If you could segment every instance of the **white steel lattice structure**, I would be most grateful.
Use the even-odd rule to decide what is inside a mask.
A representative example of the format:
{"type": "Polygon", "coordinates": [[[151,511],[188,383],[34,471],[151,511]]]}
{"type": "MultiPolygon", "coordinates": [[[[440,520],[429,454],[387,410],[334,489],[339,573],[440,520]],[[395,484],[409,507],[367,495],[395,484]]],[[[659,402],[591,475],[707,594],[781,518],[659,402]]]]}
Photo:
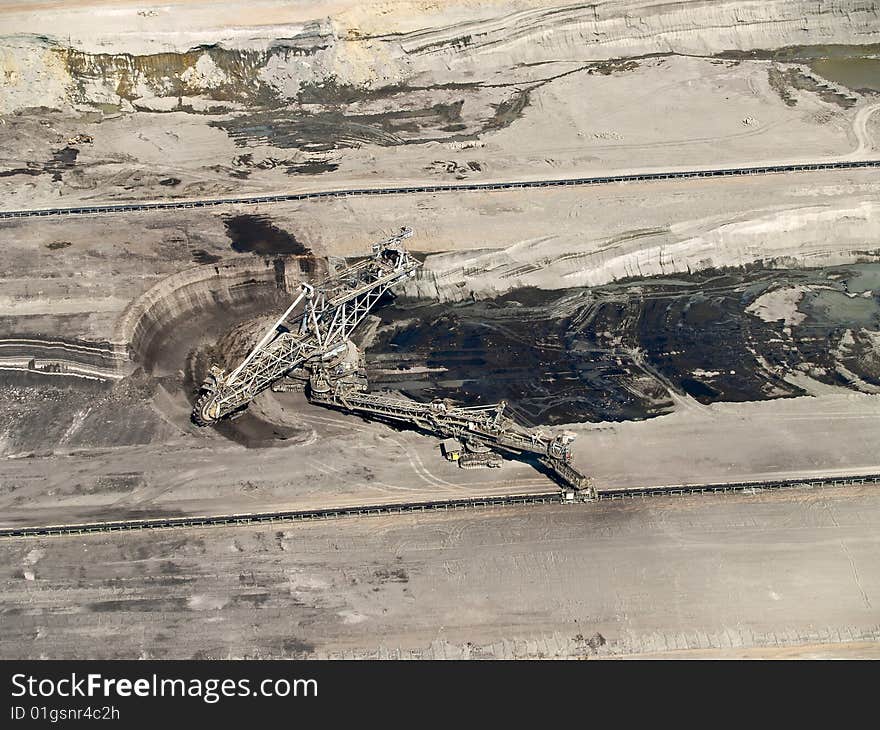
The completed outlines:
{"type": "Polygon", "coordinates": [[[334,274],[316,285],[302,284],[299,296],[265,334],[238,367],[229,374],[213,365],[191,416],[198,425],[206,425],[242,411],[256,395],[293,370],[312,362],[331,359],[346,348],[350,334],[385,292],[401,281],[413,276],[420,264],[402,247],[402,241],[412,235],[411,229],[403,228],[401,232],[373,245],[372,255],[334,274]]]}
{"type": "Polygon", "coordinates": [[[489,464],[485,452],[498,452],[538,462],[569,493],[588,499],[594,496],[591,480],[573,465],[571,446],[575,434],[523,426],[504,414],[507,403],[462,407],[439,401],[425,403],[368,392],[361,354],[348,337],[383,294],[395,284],[412,276],[420,264],[400,245],[412,232],[404,227],[400,233],[374,245],[372,256],[340,271],[317,285],[304,284],[298,297],[231,374],[213,366],[193,412],[193,420],[202,426],[241,412],[256,395],[286,375],[305,384],[310,402],[385,421],[401,423],[438,436],[460,439],[468,453],[458,464],[489,464]]]}

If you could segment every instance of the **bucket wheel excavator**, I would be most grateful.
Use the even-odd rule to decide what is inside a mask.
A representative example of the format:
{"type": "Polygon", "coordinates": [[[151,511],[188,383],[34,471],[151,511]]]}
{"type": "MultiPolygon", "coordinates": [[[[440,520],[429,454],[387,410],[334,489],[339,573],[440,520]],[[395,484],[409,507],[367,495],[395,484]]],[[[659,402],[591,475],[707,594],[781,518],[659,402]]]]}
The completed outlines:
{"type": "Polygon", "coordinates": [[[299,295],[231,373],[213,365],[193,409],[192,421],[201,427],[240,415],[257,394],[269,388],[276,390],[304,389],[310,402],[373,419],[405,425],[446,439],[443,451],[463,467],[500,465],[499,452],[537,462],[568,492],[589,500],[594,494],[590,480],[572,464],[571,444],[575,434],[525,426],[505,414],[506,402],[465,408],[443,401],[427,403],[368,392],[363,356],[349,336],[383,295],[395,285],[414,276],[420,264],[402,245],[413,232],[405,227],[400,232],[373,245],[371,255],[348,266],[316,284],[302,284],[299,295]]]}

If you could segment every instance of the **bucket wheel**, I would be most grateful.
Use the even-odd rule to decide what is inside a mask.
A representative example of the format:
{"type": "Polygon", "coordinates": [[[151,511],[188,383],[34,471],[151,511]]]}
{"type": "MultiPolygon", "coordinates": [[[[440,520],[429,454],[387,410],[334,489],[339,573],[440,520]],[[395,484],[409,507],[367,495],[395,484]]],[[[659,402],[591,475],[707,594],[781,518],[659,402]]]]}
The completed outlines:
{"type": "Polygon", "coordinates": [[[191,419],[194,424],[201,427],[207,426],[216,423],[219,419],[211,415],[216,409],[214,402],[216,392],[212,389],[203,387],[200,396],[196,401],[192,410],[191,419]]]}

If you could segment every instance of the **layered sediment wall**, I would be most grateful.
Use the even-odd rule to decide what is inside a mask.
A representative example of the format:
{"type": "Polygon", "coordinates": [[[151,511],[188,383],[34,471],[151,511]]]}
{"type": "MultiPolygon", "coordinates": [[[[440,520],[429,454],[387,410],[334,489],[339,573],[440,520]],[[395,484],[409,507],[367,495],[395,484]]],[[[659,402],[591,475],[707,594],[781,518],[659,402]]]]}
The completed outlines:
{"type": "Polygon", "coordinates": [[[103,381],[109,381],[121,379],[128,370],[127,349],[108,342],[92,342],[68,339],[32,336],[0,339],[0,370],[19,371],[52,376],[66,376],[103,381]]]}
{"type": "Polygon", "coordinates": [[[19,371],[52,376],[65,376],[105,381],[118,380],[129,374],[138,366],[150,367],[157,357],[156,351],[180,329],[197,340],[199,331],[207,331],[214,322],[235,324],[254,312],[288,300],[289,294],[304,280],[311,277],[317,267],[311,256],[284,256],[274,258],[254,257],[192,267],[165,278],[131,303],[117,320],[112,341],[95,341],[35,335],[25,335],[0,339],[0,370],[19,371]]]}
{"type": "Polygon", "coordinates": [[[404,294],[413,297],[458,301],[474,296],[492,297],[520,287],[559,289],[580,286],[597,286],[619,280],[742,266],[756,263],[787,268],[805,268],[880,260],[880,202],[864,200],[840,207],[815,206],[777,211],[746,220],[708,226],[703,222],[687,222],[662,229],[642,231],[619,239],[592,241],[576,240],[571,233],[520,242],[499,251],[459,252],[430,255],[415,279],[405,285],[404,294]]]}
{"type": "Polygon", "coordinates": [[[495,1],[451,0],[428,8],[422,1],[337,2],[330,17],[309,17],[310,7],[289,8],[275,3],[258,4],[250,21],[225,19],[229,3],[218,2],[214,17],[200,16],[188,24],[186,7],[163,8],[145,21],[141,7],[83,15],[82,9],[49,14],[5,13],[6,37],[0,41],[0,114],[38,105],[61,109],[83,104],[116,106],[124,112],[139,108],[217,113],[247,106],[288,103],[316,85],[330,84],[329,94],[351,87],[379,89],[418,81],[425,84],[483,83],[499,74],[551,62],[582,62],[666,53],[701,55],[812,44],[870,44],[880,42],[880,5],[871,1],[841,0],[820,3],[785,0],[743,2],[706,0],[673,3],[625,2],[572,3],[495,1]],[[261,5],[267,13],[261,23],[261,5]]]}
{"type": "Polygon", "coordinates": [[[177,326],[188,323],[202,313],[211,313],[214,317],[222,319],[225,312],[230,321],[236,320],[236,311],[250,305],[272,302],[279,297],[284,298],[315,270],[315,260],[309,256],[285,256],[272,259],[255,257],[250,259],[225,261],[193,267],[164,279],[132,303],[119,318],[115,330],[114,343],[127,347],[132,361],[147,365],[154,357],[154,350],[159,342],[168,338],[177,326]]]}

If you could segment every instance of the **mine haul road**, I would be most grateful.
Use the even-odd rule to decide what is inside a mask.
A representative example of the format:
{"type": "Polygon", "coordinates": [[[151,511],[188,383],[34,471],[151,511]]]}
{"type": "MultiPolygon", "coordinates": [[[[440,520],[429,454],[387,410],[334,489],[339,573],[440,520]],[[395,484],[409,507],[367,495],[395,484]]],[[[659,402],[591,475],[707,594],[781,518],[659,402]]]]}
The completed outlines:
{"type": "Polygon", "coordinates": [[[727,168],[660,171],[588,177],[470,183],[458,183],[341,189],[268,195],[163,201],[143,203],[123,203],[59,208],[0,211],[0,219],[72,215],[90,215],[129,212],[184,209],[226,205],[259,204],[354,196],[399,195],[403,194],[478,191],[485,192],[524,188],[603,185],[612,183],[645,182],[695,178],[708,178],[880,167],[880,160],[841,160],[832,162],[808,162],[788,164],[727,168]]]}

